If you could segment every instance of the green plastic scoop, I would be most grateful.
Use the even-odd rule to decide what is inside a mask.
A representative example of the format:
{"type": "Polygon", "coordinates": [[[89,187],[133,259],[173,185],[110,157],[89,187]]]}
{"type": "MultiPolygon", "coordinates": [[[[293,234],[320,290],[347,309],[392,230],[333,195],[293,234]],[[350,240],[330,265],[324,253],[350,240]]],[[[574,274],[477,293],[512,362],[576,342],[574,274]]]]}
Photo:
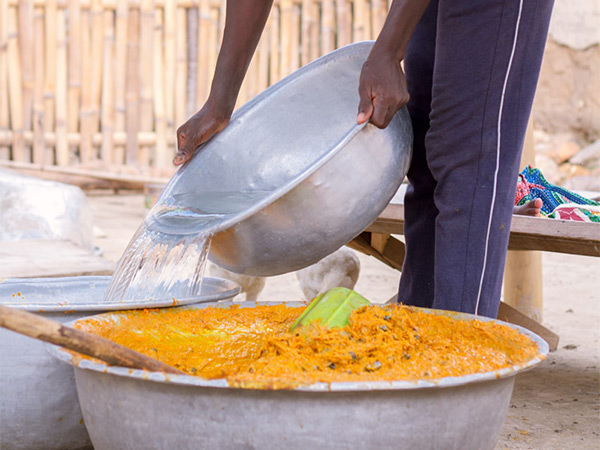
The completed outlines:
{"type": "Polygon", "coordinates": [[[336,287],[316,297],[298,318],[295,323],[291,326],[290,331],[294,331],[299,327],[311,324],[316,321],[319,322],[327,328],[338,327],[343,327],[348,324],[349,318],[352,312],[364,306],[372,304],[368,300],[352,290],[341,287],[336,287]]]}

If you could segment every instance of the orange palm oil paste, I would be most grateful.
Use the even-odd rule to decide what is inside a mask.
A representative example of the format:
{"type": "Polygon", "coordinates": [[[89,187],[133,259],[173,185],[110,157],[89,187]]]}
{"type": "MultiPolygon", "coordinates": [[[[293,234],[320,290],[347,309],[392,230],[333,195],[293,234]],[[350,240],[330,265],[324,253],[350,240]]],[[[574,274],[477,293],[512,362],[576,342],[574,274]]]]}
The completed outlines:
{"type": "Polygon", "coordinates": [[[114,315],[115,319],[87,319],[76,324],[78,328],[97,334],[178,368],[188,374],[200,376],[206,379],[226,378],[231,386],[262,388],[286,388],[318,382],[406,380],[432,380],[449,376],[458,376],[491,371],[523,363],[538,355],[536,344],[516,330],[505,325],[477,320],[463,321],[441,314],[431,314],[418,309],[400,305],[363,307],[352,314],[349,325],[343,328],[326,329],[318,323],[290,333],[289,328],[304,308],[287,307],[283,304],[248,308],[236,306],[227,308],[211,307],[200,309],[174,309],[131,311],[114,315]]]}

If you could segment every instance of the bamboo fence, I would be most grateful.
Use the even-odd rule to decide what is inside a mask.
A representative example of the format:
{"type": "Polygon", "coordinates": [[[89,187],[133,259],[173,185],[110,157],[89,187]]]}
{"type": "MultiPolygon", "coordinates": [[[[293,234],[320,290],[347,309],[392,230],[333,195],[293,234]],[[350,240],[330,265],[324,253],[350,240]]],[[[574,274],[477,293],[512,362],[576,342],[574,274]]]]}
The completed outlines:
{"type": "MultiPolygon", "coordinates": [[[[115,168],[128,166],[136,170],[170,168],[176,145],[176,128],[203,105],[208,95],[225,22],[225,0],[0,0],[0,160],[46,165],[115,168]]],[[[388,0],[276,0],[241,90],[238,106],[301,66],[336,48],[353,42],[376,38],[387,14],[388,0]]]]}

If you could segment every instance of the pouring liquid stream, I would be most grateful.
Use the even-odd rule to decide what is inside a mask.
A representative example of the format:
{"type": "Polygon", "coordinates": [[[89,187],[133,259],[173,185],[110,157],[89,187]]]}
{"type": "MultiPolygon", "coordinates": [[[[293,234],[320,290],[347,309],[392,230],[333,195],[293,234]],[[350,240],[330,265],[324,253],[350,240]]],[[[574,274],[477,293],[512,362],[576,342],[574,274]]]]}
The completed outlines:
{"type": "Polygon", "coordinates": [[[106,302],[122,302],[155,299],[187,298],[199,295],[212,236],[223,222],[239,214],[270,194],[270,191],[240,191],[238,192],[186,193],[172,195],[164,202],[154,207],[149,216],[136,232],[118,263],[105,296],[106,302]]]}

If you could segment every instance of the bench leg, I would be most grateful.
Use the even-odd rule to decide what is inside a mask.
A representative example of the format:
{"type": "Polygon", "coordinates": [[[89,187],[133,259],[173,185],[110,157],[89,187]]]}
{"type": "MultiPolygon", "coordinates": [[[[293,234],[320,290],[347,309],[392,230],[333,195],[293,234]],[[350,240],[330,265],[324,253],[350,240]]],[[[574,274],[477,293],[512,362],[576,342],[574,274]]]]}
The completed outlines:
{"type": "MultiPolygon", "coordinates": [[[[540,252],[534,251],[509,251],[506,260],[504,283],[504,301],[537,322],[541,322],[543,313],[542,280],[542,265],[540,252]]],[[[527,129],[521,161],[521,167],[530,164],[535,166],[535,155],[532,120],[530,118],[527,129]]]]}
{"type": "Polygon", "coordinates": [[[372,256],[393,268],[401,271],[404,258],[405,250],[404,243],[393,237],[388,234],[384,234],[367,232],[363,232],[353,240],[345,245],[369,256],[372,256]]]}
{"type": "Polygon", "coordinates": [[[501,301],[497,319],[499,320],[521,326],[537,334],[548,343],[550,351],[554,351],[558,348],[559,336],[536,321],[530,318],[511,306],[501,301]]]}
{"type": "Polygon", "coordinates": [[[507,255],[505,275],[504,278],[504,301],[524,314],[537,322],[541,322],[543,317],[542,274],[542,268],[541,253],[536,251],[509,251],[507,255]]]}

